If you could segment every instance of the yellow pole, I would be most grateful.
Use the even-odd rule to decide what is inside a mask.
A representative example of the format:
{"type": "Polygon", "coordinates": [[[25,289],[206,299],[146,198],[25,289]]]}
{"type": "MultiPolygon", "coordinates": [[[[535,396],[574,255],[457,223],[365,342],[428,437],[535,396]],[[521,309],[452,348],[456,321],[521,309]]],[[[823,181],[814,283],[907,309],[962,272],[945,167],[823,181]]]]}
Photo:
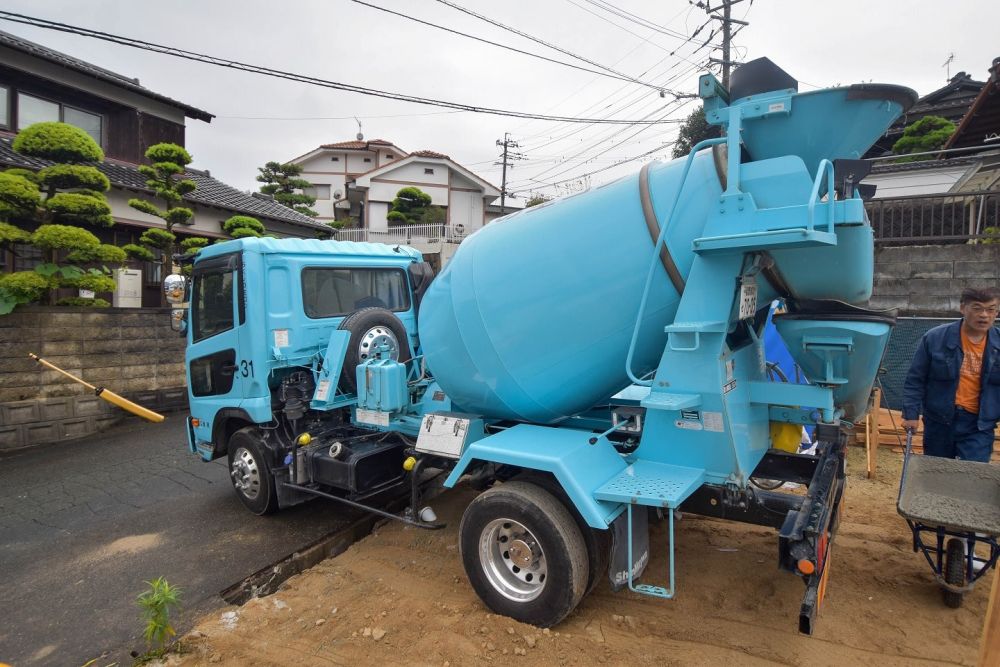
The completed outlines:
{"type": "Polygon", "coordinates": [[[102,387],[97,387],[69,373],[32,353],[29,353],[29,357],[38,363],[69,378],[74,381],[94,391],[95,395],[110,403],[151,422],[158,423],[164,421],[165,417],[130,401],[113,392],[102,387]]]}

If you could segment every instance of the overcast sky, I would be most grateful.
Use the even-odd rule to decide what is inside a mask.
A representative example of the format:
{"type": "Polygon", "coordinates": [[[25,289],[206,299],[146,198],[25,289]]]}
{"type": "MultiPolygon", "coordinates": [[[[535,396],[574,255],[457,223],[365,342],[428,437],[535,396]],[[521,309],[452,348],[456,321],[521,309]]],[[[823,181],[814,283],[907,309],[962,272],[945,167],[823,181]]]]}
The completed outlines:
{"type": "MultiPolygon", "coordinates": [[[[3,9],[234,60],[360,86],[487,107],[559,116],[682,119],[698,103],[661,96],[651,88],[547,62],[432,28],[346,0],[283,2],[248,0],[174,0],[164,3],[117,0],[5,0],[3,9]]],[[[365,138],[390,140],[406,151],[427,149],[445,153],[499,187],[496,141],[509,132],[525,156],[508,175],[511,189],[522,195],[563,191],[589,183],[596,185],[638,169],[646,159],[668,157],[678,124],[647,126],[568,124],[462,112],[326,89],[187,61],[87,38],[0,21],[1,29],[139,80],[149,89],[217,115],[211,123],[188,119],[187,144],[197,167],[242,190],[256,189],[256,168],[269,160],[287,161],[322,144],[355,139],[360,119],[365,138]],[[650,152],[649,156],[617,166],[611,165],[650,152]]],[[[904,84],[923,95],[946,84],[948,55],[952,75],[963,70],[984,81],[993,58],[1000,56],[1000,1],[952,0],[948,3],[898,0],[837,1],[745,0],[733,7],[733,16],[750,22],[734,39],[737,60],[769,57],[801,82],[800,90],[866,81],[904,84]]],[[[710,54],[711,44],[700,49],[717,21],[688,42],[669,33],[689,35],[706,21],[706,13],[685,0],[453,0],[458,5],[638,80],[691,94],[710,54]],[[667,30],[640,25],[630,14],[667,30]]],[[[596,67],[489,24],[434,0],[370,0],[370,4],[592,70],[596,67]]]]}

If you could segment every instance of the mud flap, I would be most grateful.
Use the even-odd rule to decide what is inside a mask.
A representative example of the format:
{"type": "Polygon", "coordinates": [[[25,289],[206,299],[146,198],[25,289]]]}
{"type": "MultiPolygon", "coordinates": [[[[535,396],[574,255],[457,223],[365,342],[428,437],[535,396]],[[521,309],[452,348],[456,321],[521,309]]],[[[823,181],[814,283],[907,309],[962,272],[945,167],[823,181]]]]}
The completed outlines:
{"type": "Polygon", "coordinates": [[[639,507],[640,511],[633,511],[631,531],[633,562],[628,564],[628,541],[629,537],[628,512],[622,512],[611,524],[612,544],[611,566],[609,570],[609,577],[612,590],[617,591],[627,586],[629,578],[629,566],[631,565],[633,581],[638,580],[643,573],[649,560],[649,544],[648,513],[645,507],[639,507]]]}

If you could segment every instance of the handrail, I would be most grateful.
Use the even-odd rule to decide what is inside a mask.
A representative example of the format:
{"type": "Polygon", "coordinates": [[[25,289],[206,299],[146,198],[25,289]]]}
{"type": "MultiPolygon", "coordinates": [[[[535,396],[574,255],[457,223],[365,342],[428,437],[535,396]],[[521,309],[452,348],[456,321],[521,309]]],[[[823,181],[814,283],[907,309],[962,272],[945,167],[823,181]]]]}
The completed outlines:
{"type": "Polygon", "coordinates": [[[687,157],[679,184],[668,214],[661,225],[660,232],[652,251],[652,258],[650,263],[644,288],[626,360],[626,371],[629,378],[635,385],[652,387],[652,379],[647,381],[639,379],[632,371],[633,357],[639,330],[644,315],[650,288],[658,261],[660,248],[664,243],[666,234],[678,203],[695,155],[701,150],[707,147],[727,142],[726,136],[717,138],[704,140],[695,145],[687,157]]]}
{"type": "Polygon", "coordinates": [[[819,191],[824,173],[824,171],[828,172],[827,183],[827,203],[829,204],[828,223],[828,232],[833,233],[834,231],[835,213],[834,209],[835,193],[834,182],[835,176],[833,163],[827,159],[821,159],[819,166],[813,185],[808,204],[808,230],[813,232],[814,226],[814,219],[815,207],[819,199],[819,191]]]}

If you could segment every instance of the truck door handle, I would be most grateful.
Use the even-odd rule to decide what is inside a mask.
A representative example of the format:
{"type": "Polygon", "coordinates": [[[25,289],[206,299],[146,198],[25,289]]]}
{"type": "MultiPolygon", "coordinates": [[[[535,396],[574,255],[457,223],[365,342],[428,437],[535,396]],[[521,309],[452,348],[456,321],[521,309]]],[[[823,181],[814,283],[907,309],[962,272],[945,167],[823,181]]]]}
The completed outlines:
{"type": "Polygon", "coordinates": [[[224,363],[220,368],[220,374],[226,376],[233,375],[236,371],[238,367],[236,363],[224,363]]]}

